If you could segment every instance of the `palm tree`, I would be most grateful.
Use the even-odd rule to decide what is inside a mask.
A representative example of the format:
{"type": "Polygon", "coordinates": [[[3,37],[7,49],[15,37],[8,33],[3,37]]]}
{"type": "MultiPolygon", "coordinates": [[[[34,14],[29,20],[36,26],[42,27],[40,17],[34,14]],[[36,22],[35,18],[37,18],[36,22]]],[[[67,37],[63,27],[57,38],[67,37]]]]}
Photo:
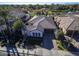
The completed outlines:
{"type": "Polygon", "coordinates": [[[14,32],[15,36],[14,35],[15,39],[19,40],[22,39],[22,34],[21,30],[23,27],[23,22],[19,19],[17,19],[14,23],[12,27],[13,28],[15,33],[14,32]],[[16,34],[17,34],[17,35],[16,36],[16,34]]]}

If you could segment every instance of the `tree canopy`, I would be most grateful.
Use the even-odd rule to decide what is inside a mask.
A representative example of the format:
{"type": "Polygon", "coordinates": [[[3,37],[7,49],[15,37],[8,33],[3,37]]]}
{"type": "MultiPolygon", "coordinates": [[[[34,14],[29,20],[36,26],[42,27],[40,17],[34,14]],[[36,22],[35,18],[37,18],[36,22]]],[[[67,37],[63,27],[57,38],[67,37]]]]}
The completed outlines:
{"type": "Polygon", "coordinates": [[[13,29],[17,30],[22,28],[23,26],[23,25],[22,21],[18,20],[16,20],[16,23],[15,21],[12,27],[13,29]]]}

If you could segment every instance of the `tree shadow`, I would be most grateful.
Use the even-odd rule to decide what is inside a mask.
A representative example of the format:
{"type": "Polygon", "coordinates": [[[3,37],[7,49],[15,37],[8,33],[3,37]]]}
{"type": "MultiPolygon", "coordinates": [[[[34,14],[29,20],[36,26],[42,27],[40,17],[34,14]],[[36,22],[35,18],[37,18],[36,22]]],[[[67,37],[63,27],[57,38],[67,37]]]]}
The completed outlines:
{"type": "Polygon", "coordinates": [[[62,42],[63,42],[66,49],[71,53],[77,56],[79,56],[79,48],[75,47],[74,45],[70,43],[70,46],[68,48],[68,42],[64,40],[67,40],[64,36],[62,42]]]}
{"type": "MultiPolygon", "coordinates": [[[[78,42],[79,42],[79,33],[75,32],[72,37],[74,39],[78,42]]],[[[69,36],[70,38],[72,34],[73,33],[71,33],[67,35],[69,36]]]]}
{"type": "Polygon", "coordinates": [[[6,55],[10,56],[12,54],[15,56],[19,56],[19,53],[15,45],[8,44],[7,46],[6,44],[7,52],[8,54],[6,55]]]}
{"type": "Polygon", "coordinates": [[[73,37],[78,43],[79,41],[79,34],[74,34],[73,37]]]}
{"type": "Polygon", "coordinates": [[[75,47],[72,43],[68,49],[68,51],[77,56],[79,56],[79,48],[75,47]]]}

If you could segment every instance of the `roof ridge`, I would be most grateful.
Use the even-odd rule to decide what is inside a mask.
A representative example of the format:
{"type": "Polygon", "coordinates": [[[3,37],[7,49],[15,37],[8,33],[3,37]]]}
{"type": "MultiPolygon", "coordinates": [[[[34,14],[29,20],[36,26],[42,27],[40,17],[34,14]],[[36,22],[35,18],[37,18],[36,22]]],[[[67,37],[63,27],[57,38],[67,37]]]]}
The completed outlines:
{"type": "Polygon", "coordinates": [[[37,27],[37,29],[39,25],[42,27],[39,23],[41,23],[43,20],[44,22],[45,17],[43,17],[41,21],[40,19],[40,22],[38,22],[37,27]]]}
{"type": "Polygon", "coordinates": [[[69,26],[68,26],[66,30],[70,27],[75,20],[75,18],[69,26]]]}
{"type": "Polygon", "coordinates": [[[36,19],[38,16],[36,14],[35,16],[31,18],[28,22],[32,22],[34,20],[32,19],[36,19]]]}
{"type": "MultiPolygon", "coordinates": [[[[53,24],[48,20],[47,21],[51,23],[49,24],[53,24]]],[[[50,17],[45,17],[48,18],[50,17]]],[[[52,19],[52,18],[51,17],[51,19],[52,19]]]]}
{"type": "MultiPolygon", "coordinates": [[[[52,20],[54,24],[55,25],[54,19],[53,21],[52,17],[51,18],[50,17],[45,17],[48,18],[50,18],[50,19],[51,20],[52,20]]],[[[51,24],[53,23],[50,22],[52,21],[46,20],[51,24]]]]}
{"type": "Polygon", "coordinates": [[[40,19],[40,20],[33,24],[39,23],[38,24],[46,18],[44,17],[40,19]]]}

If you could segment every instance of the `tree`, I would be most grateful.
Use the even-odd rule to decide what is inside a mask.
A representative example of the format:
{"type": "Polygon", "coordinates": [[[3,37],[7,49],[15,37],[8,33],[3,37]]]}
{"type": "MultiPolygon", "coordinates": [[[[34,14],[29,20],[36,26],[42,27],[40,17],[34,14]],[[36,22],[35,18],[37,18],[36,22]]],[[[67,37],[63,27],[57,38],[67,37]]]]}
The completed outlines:
{"type": "Polygon", "coordinates": [[[18,20],[16,20],[16,23],[15,21],[12,27],[13,29],[18,30],[22,28],[23,26],[23,25],[22,21],[18,20]]]}
{"type": "Polygon", "coordinates": [[[14,30],[13,34],[14,38],[14,39],[10,41],[15,44],[15,43],[21,39],[22,39],[22,34],[21,29],[23,26],[23,24],[21,20],[19,19],[17,19],[14,23],[12,27],[14,30]],[[17,34],[17,35],[16,36],[16,34],[17,34]]]}
{"type": "Polygon", "coordinates": [[[52,11],[49,10],[48,13],[48,15],[52,15],[53,14],[52,11]]]}

